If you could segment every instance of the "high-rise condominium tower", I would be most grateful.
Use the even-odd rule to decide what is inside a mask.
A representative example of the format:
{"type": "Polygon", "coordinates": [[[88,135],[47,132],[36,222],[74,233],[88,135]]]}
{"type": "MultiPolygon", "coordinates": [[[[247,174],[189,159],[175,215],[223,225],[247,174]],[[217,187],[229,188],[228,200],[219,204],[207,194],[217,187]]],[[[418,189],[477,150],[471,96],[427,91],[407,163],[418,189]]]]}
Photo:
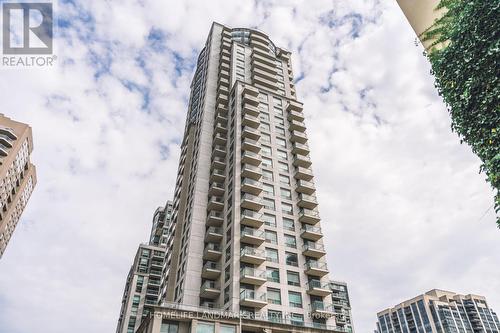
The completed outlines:
{"type": "Polygon", "coordinates": [[[446,291],[435,289],[421,295],[378,313],[377,333],[410,333],[412,332],[433,333],[500,333],[500,323],[497,315],[487,304],[485,297],[474,295],[462,295],[446,291]]]}
{"type": "Polygon", "coordinates": [[[150,308],[151,315],[141,325],[137,332],[195,332],[199,333],[238,332],[318,332],[323,331],[352,332],[347,286],[341,283],[330,283],[323,235],[321,229],[302,103],[297,100],[289,52],[276,46],[265,33],[250,29],[233,29],[214,23],[199,57],[193,81],[174,196],[171,223],[168,232],[162,295],[158,306],[150,308]],[[214,316],[204,316],[208,310],[214,316]]]}
{"type": "Polygon", "coordinates": [[[30,196],[36,183],[36,175],[35,168],[30,162],[30,155],[33,149],[33,142],[31,129],[28,125],[14,121],[0,114],[0,199],[1,203],[0,220],[0,257],[2,257],[8,243],[30,196]]]}

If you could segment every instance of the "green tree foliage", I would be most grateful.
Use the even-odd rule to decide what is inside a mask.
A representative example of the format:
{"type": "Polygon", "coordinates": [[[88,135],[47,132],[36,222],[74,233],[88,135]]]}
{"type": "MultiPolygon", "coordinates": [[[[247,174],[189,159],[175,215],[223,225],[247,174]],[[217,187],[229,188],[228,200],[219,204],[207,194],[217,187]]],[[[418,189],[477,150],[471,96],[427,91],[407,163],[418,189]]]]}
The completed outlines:
{"type": "Polygon", "coordinates": [[[429,29],[422,36],[424,40],[434,40],[433,45],[427,55],[431,63],[437,89],[447,105],[452,119],[452,130],[458,134],[462,142],[467,142],[483,162],[480,172],[485,172],[487,179],[495,190],[495,210],[497,214],[497,223],[500,228],[500,114],[500,88],[499,84],[500,72],[499,54],[500,46],[500,0],[441,0],[438,8],[446,8],[446,13],[429,29]]]}

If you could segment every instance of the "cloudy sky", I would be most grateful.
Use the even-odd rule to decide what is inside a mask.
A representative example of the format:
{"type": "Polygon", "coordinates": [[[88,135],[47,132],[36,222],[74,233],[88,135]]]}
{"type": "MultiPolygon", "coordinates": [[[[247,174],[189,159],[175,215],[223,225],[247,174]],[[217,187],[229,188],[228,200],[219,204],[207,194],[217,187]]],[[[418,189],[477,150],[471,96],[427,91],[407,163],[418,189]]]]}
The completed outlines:
{"type": "Polygon", "coordinates": [[[66,0],[57,4],[58,31],[56,41],[57,65],[51,69],[0,69],[0,112],[33,126],[35,149],[32,158],[38,170],[38,184],[0,264],[0,332],[5,333],[107,333],[115,330],[126,275],[139,242],[146,241],[153,211],[172,196],[188,96],[196,58],[213,20],[234,27],[256,27],[268,33],[276,44],[291,51],[299,98],[303,101],[326,241],[329,249],[328,260],[334,278],[349,282],[356,332],[372,332],[378,311],[433,288],[486,295],[492,307],[500,311],[500,234],[494,222],[492,191],[478,172],[481,161],[451,132],[449,116],[434,88],[428,65],[409,25],[393,0],[280,1],[66,0]]]}

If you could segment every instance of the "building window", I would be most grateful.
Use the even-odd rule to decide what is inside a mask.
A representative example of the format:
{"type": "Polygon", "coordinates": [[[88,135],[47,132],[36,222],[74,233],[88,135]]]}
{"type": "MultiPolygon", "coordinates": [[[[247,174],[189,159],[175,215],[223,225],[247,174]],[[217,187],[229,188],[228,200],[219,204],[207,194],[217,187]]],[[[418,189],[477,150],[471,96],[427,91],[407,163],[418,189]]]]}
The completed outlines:
{"type": "Polygon", "coordinates": [[[297,254],[289,252],[285,252],[286,264],[292,266],[298,267],[298,263],[297,254]]]}
{"type": "Polygon", "coordinates": [[[267,288],[267,299],[268,303],[273,304],[281,305],[281,297],[280,290],[278,289],[271,288],[267,288]]]}
{"type": "Polygon", "coordinates": [[[261,123],[260,128],[260,130],[264,130],[265,131],[270,132],[270,125],[267,123],[261,123]]]}
{"type": "Polygon", "coordinates": [[[139,275],[137,278],[136,287],[136,292],[140,293],[141,292],[143,287],[144,277],[139,275]]]}
{"type": "Polygon", "coordinates": [[[281,205],[282,209],[282,212],[285,214],[293,215],[293,206],[290,204],[286,203],[282,203],[281,205]]]}
{"type": "Polygon", "coordinates": [[[265,142],[270,143],[271,141],[271,137],[270,135],[265,133],[261,133],[261,138],[262,142],[265,142]]]}
{"type": "Polygon", "coordinates": [[[294,231],[295,229],[295,225],[293,220],[287,218],[283,218],[283,227],[284,229],[294,231]]]}
{"type": "Polygon", "coordinates": [[[300,282],[299,273],[290,271],[287,271],[287,281],[288,285],[295,286],[300,286],[300,282]]]}
{"type": "Polygon", "coordinates": [[[278,159],[285,160],[285,162],[288,158],[288,155],[286,151],[278,150],[278,159]]]}
{"type": "Polygon", "coordinates": [[[280,194],[282,198],[290,200],[292,199],[292,195],[290,190],[289,189],[281,188],[280,189],[280,194]]]}
{"type": "Polygon", "coordinates": [[[279,283],[280,281],[279,270],[275,268],[269,267],[267,267],[266,270],[267,281],[279,283]]]}
{"type": "Polygon", "coordinates": [[[266,260],[272,262],[278,263],[279,261],[278,255],[278,251],[275,249],[270,248],[266,248],[266,260]]]}
{"type": "Polygon", "coordinates": [[[288,185],[290,185],[290,178],[288,176],[284,175],[281,175],[280,173],[279,178],[280,183],[288,185]]]}
{"type": "Polygon", "coordinates": [[[213,323],[210,323],[198,322],[196,326],[196,333],[214,333],[215,331],[215,327],[213,323]]]}
{"type": "Polygon", "coordinates": [[[269,184],[264,183],[263,186],[263,190],[266,195],[274,196],[274,186],[269,184]]]}
{"type": "Polygon", "coordinates": [[[275,117],[275,122],[280,125],[284,126],[284,119],[280,117],[275,117]]]}
{"type": "Polygon", "coordinates": [[[275,201],[273,199],[265,198],[264,197],[263,202],[264,208],[270,210],[275,210],[275,201]]]}
{"type": "Polygon", "coordinates": [[[276,227],[276,217],[273,215],[269,214],[265,214],[264,213],[263,218],[265,225],[272,227],[276,227]]]}
{"type": "Polygon", "coordinates": [[[271,322],[277,323],[281,323],[282,321],[282,312],[280,311],[272,310],[268,310],[268,320],[271,322]]]}
{"type": "Polygon", "coordinates": [[[304,316],[301,314],[291,313],[290,316],[290,320],[292,325],[301,326],[304,324],[304,316]]]}
{"type": "Polygon", "coordinates": [[[295,248],[297,247],[296,240],[295,236],[285,234],[284,236],[285,240],[285,245],[288,247],[295,248]]]}
{"type": "Polygon", "coordinates": [[[281,138],[276,138],[277,145],[278,145],[282,147],[286,147],[286,140],[281,138]]]}
{"type": "Polygon", "coordinates": [[[272,168],[273,164],[271,159],[264,157],[262,157],[262,162],[263,166],[267,167],[272,168]]]}
{"type": "Polygon", "coordinates": [[[278,166],[280,171],[284,171],[287,172],[289,171],[289,167],[287,163],[279,162],[278,161],[278,166]]]}
{"type": "Polygon", "coordinates": [[[236,333],[236,327],[231,325],[221,325],[220,328],[219,332],[222,333],[236,333]]]}
{"type": "Polygon", "coordinates": [[[266,242],[273,244],[277,244],[277,233],[273,231],[265,230],[265,234],[266,242]]]}
{"type": "MultiPolygon", "coordinates": [[[[260,120],[265,121],[270,121],[270,118],[268,113],[264,112],[260,112],[259,116],[260,120]]],[[[265,106],[263,109],[267,110],[267,109],[265,106]]],[[[259,107],[260,109],[260,104],[259,107]]]]}
{"type": "Polygon", "coordinates": [[[273,173],[272,171],[266,170],[262,170],[262,174],[264,179],[267,180],[273,181],[274,180],[273,173]]]}
{"type": "Polygon", "coordinates": [[[166,322],[164,322],[161,324],[160,333],[177,333],[178,331],[178,323],[166,322]]]}
{"type": "Polygon", "coordinates": [[[270,156],[272,155],[272,152],[271,147],[263,145],[262,144],[261,149],[262,154],[270,156]]]}
{"type": "Polygon", "coordinates": [[[292,307],[298,308],[302,308],[302,298],[301,293],[290,291],[288,293],[289,302],[289,306],[292,307]]]}

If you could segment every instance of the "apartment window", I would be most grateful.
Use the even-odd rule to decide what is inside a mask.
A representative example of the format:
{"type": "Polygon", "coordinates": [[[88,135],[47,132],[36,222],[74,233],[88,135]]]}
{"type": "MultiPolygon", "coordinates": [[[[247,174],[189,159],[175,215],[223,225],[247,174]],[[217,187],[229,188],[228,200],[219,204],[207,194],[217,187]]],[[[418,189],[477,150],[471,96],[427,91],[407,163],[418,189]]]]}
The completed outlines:
{"type": "Polygon", "coordinates": [[[143,249],[141,253],[141,256],[147,258],[149,258],[150,254],[150,250],[146,249],[143,249]]]}
{"type": "Polygon", "coordinates": [[[286,264],[292,266],[298,267],[298,263],[297,254],[289,252],[285,252],[286,264]]]}
{"type": "Polygon", "coordinates": [[[264,197],[263,202],[264,208],[270,210],[275,210],[275,201],[273,199],[265,198],[264,197]]]}
{"type": "Polygon", "coordinates": [[[224,304],[227,304],[225,303],[229,302],[230,296],[229,291],[230,293],[230,286],[228,285],[224,290],[224,297],[223,295],[224,300],[224,304]]]}
{"type": "Polygon", "coordinates": [[[265,225],[273,227],[276,227],[276,217],[273,215],[268,214],[264,214],[263,217],[263,218],[265,225]]]}
{"type": "Polygon", "coordinates": [[[279,178],[280,183],[287,185],[290,185],[290,177],[285,175],[281,175],[280,173],[279,178]]]}
{"type": "Polygon", "coordinates": [[[261,138],[262,142],[265,142],[270,143],[271,141],[271,136],[269,134],[265,133],[261,133],[261,138]]]}
{"type": "Polygon", "coordinates": [[[272,310],[268,310],[268,320],[271,322],[277,323],[281,323],[282,321],[282,312],[280,311],[272,310]]]}
{"type": "Polygon", "coordinates": [[[293,206],[290,204],[282,202],[281,204],[282,212],[282,213],[290,215],[293,215],[293,206]]]}
{"type": "Polygon", "coordinates": [[[286,151],[278,150],[278,159],[285,160],[285,162],[288,158],[288,155],[286,151]]]}
{"type": "Polygon", "coordinates": [[[284,171],[287,172],[289,171],[289,167],[287,163],[279,162],[278,161],[278,166],[280,171],[284,171]]]}
{"type": "Polygon", "coordinates": [[[142,291],[144,279],[144,276],[139,276],[137,277],[136,288],[136,292],[140,293],[142,291]]]}
{"type": "Polygon", "coordinates": [[[273,173],[272,171],[266,170],[262,170],[262,174],[264,179],[272,181],[274,180],[273,173]]]}
{"type": "Polygon", "coordinates": [[[236,333],[236,327],[231,325],[221,325],[220,328],[219,332],[222,333],[236,333]]]}
{"type": "Polygon", "coordinates": [[[267,281],[279,283],[280,281],[279,270],[275,268],[269,267],[266,268],[266,273],[267,281]]]}
{"type": "Polygon", "coordinates": [[[290,219],[286,218],[283,218],[283,227],[285,230],[289,230],[294,231],[295,229],[294,221],[290,219]]]}
{"type": "Polygon", "coordinates": [[[304,324],[304,317],[302,314],[292,313],[290,315],[290,321],[292,325],[301,326],[304,324]]]}
{"type": "Polygon", "coordinates": [[[301,293],[290,291],[288,293],[289,302],[289,306],[292,307],[298,308],[302,308],[302,298],[301,293]]]}
{"type": "Polygon", "coordinates": [[[261,145],[261,150],[262,154],[270,156],[272,155],[272,151],[271,147],[263,145],[262,147],[261,145]]]}
{"type": "Polygon", "coordinates": [[[262,157],[262,164],[267,167],[272,168],[273,164],[271,159],[264,157],[262,157]]]}
{"type": "Polygon", "coordinates": [[[263,183],[262,186],[263,186],[263,190],[266,195],[274,196],[274,186],[269,184],[263,183]]]}
{"type": "Polygon", "coordinates": [[[275,117],[275,123],[279,125],[284,126],[284,119],[280,117],[275,117]]]}
{"type": "Polygon", "coordinates": [[[275,105],[274,110],[274,112],[275,114],[283,116],[283,111],[281,107],[276,107],[275,105]]]}
{"type": "MultiPolygon", "coordinates": [[[[268,113],[265,112],[261,112],[259,115],[260,120],[269,122],[270,121],[270,117],[268,113]]],[[[265,109],[267,109],[266,107],[265,109]]]]}
{"type": "Polygon", "coordinates": [[[267,103],[268,101],[268,96],[264,94],[259,94],[258,98],[260,102],[261,101],[267,103]]]}
{"type": "Polygon", "coordinates": [[[262,100],[260,104],[259,102],[258,109],[262,112],[266,112],[268,111],[268,107],[267,103],[263,103],[262,100]]]}
{"type": "Polygon", "coordinates": [[[286,147],[286,140],[281,138],[276,138],[277,145],[282,147],[286,147]]]}
{"type": "Polygon", "coordinates": [[[285,188],[280,188],[280,196],[285,199],[291,200],[292,199],[292,195],[290,190],[285,188]]]}
{"type": "Polygon", "coordinates": [[[282,106],[282,100],[279,98],[273,97],[273,104],[278,106],[282,106]]]}
{"type": "Polygon", "coordinates": [[[265,230],[265,236],[266,242],[273,244],[277,244],[277,233],[273,231],[265,230]]]}
{"type": "Polygon", "coordinates": [[[215,327],[214,323],[210,323],[198,322],[196,326],[196,333],[214,333],[215,331],[215,327]]]}
{"type": "MultiPolygon", "coordinates": [[[[270,132],[270,124],[266,123],[261,123],[260,125],[260,129],[264,131],[270,132]]],[[[270,141],[269,139],[268,143],[270,141]]]]}
{"type": "Polygon", "coordinates": [[[278,289],[271,288],[267,288],[267,299],[268,303],[273,304],[281,305],[281,297],[280,290],[278,289]]]}
{"type": "Polygon", "coordinates": [[[279,262],[278,251],[275,249],[270,248],[266,248],[266,260],[270,262],[274,262],[277,263],[279,262]]]}
{"type": "Polygon", "coordinates": [[[160,329],[160,333],[178,333],[178,325],[177,323],[167,322],[163,322],[161,325],[160,329]]]}
{"type": "Polygon", "coordinates": [[[297,247],[296,240],[295,236],[285,234],[284,236],[285,240],[285,245],[292,248],[296,248],[297,247]]]}
{"type": "Polygon", "coordinates": [[[287,272],[287,281],[288,285],[295,286],[300,286],[300,281],[299,274],[298,272],[288,271],[287,272]]]}
{"type": "MultiPolygon", "coordinates": [[[[281,127],[276,127],[276,133],[280,135],[285,136],[285,129],[281,127]]],[[[285,144],[286,146],[286,143],[285,144]]]]}

